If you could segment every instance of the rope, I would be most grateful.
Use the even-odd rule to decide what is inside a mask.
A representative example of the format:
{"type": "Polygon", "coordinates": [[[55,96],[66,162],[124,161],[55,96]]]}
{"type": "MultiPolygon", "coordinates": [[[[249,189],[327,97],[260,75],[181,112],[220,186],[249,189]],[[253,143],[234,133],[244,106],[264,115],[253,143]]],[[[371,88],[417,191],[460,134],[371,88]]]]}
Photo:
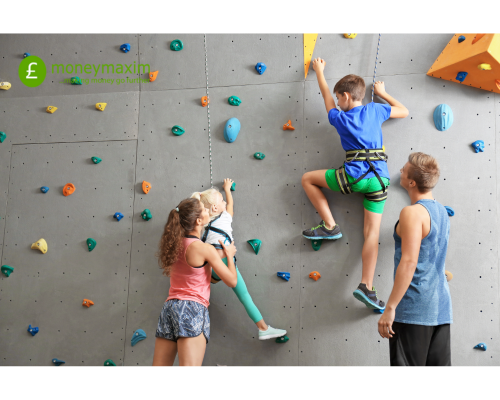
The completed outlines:
{"type": "Polygon", "coordinates": [[[379,32],[379,35],[377,49],[375,64],[373,79],[372,90],[372,96],[371,100],[373,103],[374,91],[374,87],[375,83],[377,66],[378,62],[379,51],[381,35],[379,32]]]}
{"type": "Polygon", "coordinates": [[[204,34],[204,41],[205,57],[205,61],[206,83],[206,92],[208,105],[207,103],[208,128],[209,148],[210,171],[210,182],[212,189],[213,187],[213,182],[212,159],[211,141],[210,120],[210,109],[209,96],[208,73],[207,53],[206,38],[206,34],[204,34]]]}

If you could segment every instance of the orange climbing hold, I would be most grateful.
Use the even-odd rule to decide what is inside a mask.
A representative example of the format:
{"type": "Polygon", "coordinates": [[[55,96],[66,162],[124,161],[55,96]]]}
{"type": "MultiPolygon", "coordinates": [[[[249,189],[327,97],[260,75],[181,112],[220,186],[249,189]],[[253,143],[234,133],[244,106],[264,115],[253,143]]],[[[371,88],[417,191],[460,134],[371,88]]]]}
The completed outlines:
{"type": "Polygon", "coordinates": [[[498,89],[500,90],[500,80],[496,80],[495,82],[498,89]]]}
{"type": "Polygon", "coordinates": [[[147,193],[149,192],[151,188],[151,184],[149,182],[145,181],[143,181],[142,184],[142,189],[145,194],[149,194],[147,193]]]}
{"type": "Polygon", "coordinates": [[[473,44],[474,44],[479,41],[479,40],[485,36],[485,34],[476,34],[476,35],[473,40],[472,43],[473,44]]]}
{"type": "Polygon", "coordinates": [[[66,184],[63,190],[63,194],[64,196],[68,196],[75,192],[75,186],[71,183],[67,183],[69,184],[66,184]]]}
{"type": "Polygon", "coordinates": [[[88,299],[83,299],[82,306],[85,306],[89,308],[90,306],[94,305],[94,302],[88,299]]]}
{"type": "Polygon", "coordinates": [[[152,82],[156,80],[157,76],[159,71],[154,71],[149,73],[149,81],[152,82]]]}
{"type": "Polygon", "coordinates": [[[446,270],[445,273],[447,281],[451,281],[453,278],[453,274],[449,271],[446,270]]]}
{"type": "Polygon", "coordinates": [[[208,96],[203,96],[201,99],[201,103],[203,107],[207,106],[209,103],[209,101],[208,96]]]}
{"type": "Polygon", "coordinates": [[[321,277],[320,273],[316,271],[312,271],[309,275],[309,279],[310,278],[316,281],[321,278],[321,277]]]}
{"type": "Polygon", "coordinates": [[[289,119],[287,123],[283,125],[283,130],[295,130],[295,129],[292,125],[291,119],[290,121],[289,119]]]}

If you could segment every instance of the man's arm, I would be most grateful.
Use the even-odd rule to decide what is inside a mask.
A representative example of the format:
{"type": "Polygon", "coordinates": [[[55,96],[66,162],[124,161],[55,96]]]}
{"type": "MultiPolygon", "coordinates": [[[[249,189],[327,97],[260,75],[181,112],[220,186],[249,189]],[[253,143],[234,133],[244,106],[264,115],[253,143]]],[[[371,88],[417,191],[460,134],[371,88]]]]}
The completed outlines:
{"type": "Polygon", "coordinates": [[[384,82],[377,81],[374,88],[374,92],[377,96],[386,101],[391,105],[391,113],[389,118],[404,118],[408,116],[409,112],[407,108],[401,103],[388,94],[385,90],[384,82]]]}
{"type": "Polygon", "coordinates": [[[315,70],[320,90],[324,99],[325,105],[328,114],[331,109],[336,108],[335,102],[331,92],[330,91],[323,73],[326,63],[322,58],[317,58],[313,60],[313,69],[315,70]]]}

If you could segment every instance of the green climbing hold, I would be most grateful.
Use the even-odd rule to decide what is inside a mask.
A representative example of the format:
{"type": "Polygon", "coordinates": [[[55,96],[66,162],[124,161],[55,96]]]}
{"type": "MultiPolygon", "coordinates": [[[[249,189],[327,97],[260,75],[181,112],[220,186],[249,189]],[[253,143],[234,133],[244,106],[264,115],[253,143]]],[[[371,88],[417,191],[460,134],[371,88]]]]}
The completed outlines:
{"type": "Polygon", "coordinates": [[[236,183],[234,182],[233,182],[230,189],[231,191],[235,191],[235,187],[236,183]]]}
{"type": "Polygon", "coordinates": [[[228,103],[231,105],[235,106],[239,106],[241,103],[241,99],[239,97],[235,96],[230,96],[228,99],[228,103]]]}
{"type": "Polygon", "coordinates": [[[276,338],[275,342],[278,343],[286,343],[289,339],[286,335],[281,337],[276,338]]]}
{"type": "Polygon", "coordinates": [[[116,366],[116,364],[112,361],[114,360],[108,359],[104,362],[104,366],[116,366]]]}
{"type": "Polygon", "coordinates": [[[252,247],[256,254],[258,254],[260,250],[262,244],[261,240],[257,239],[252,239],[247,241],[252,247]]]}
{"type": "Polygon", "coordinates": [[[81,78],[80,78],[77,76],[70,78],[70,83],[73,85],[81,85],[83,84],[81,78]]]}
{"type": "Polygon", "coordinates": [[[177,136],[179,136],[185,133],[185,131],[181,126],[175,125],[172,128],[172,133],[177,136]]]}
{"type": "Polygon", "coordinates": [[[265,157],[266,156],[262,153],[258,152],[254,154],[254,158],[261,160],[263,160],[265,157]]]}
{"type": "Polygon", "coordinates": [[[102,160],[101,158],[97,157],[91,157],[93,163],[95,164],[99,164],[102,160]]]}
{"type": "Polygon", "coordinates": [[[170,45],[170,49],[174,51],[179,51],[183,49],[183,43],[181,40],[177,39],[175,40],[173,40],[170,45]]]}
{"type": "Polygon", "coordinates": [[[1,272],[8,277],[10,276],[10,275],[14,270],[14,268],[7,265],[3,265],[2,267],[1,265],[1,272]]]}
{"type": "Polygon", "coordinates": [[[141,212],[141,216],[144,220],[149,221],[151,218],[152,220],[152,215],[149,209],[145,209],[145,210],[141,212]]]}
{"type": "Polygon", "coordinates": [[[320,249],[322,242],[321,238],[320,240],[311,240],[312,248],[316,251],[318,251],[320,249]]]}
{"type": "Polygon", "coordinates": [[[0,131],[0,143],[3,143],[6,138],[7,135],[4,133],[6,132],[0,131]]]}
{"type": "Polygon", "coordinates": [[[87,239],[87,244],[89,252],[93,250],[96,246],[96,241],[94,239],[90,238],[87,239]]]}

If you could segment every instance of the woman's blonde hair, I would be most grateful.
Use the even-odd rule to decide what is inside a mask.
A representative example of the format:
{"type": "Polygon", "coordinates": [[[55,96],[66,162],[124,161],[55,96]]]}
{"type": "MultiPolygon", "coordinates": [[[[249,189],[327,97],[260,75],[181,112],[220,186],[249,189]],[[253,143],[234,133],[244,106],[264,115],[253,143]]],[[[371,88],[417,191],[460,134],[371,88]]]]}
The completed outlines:
{"type": "Polygon", "coordinates": [[[432,190],[438,182],[440,174],[439,164],[435,158],[421,152],[415,152],[410,154],[408,160],[410,164],[410,167],[408,171],[408,178],[415,181],[419,192],[422,193],[426,193],[432,190]]]}
{"type": "Polygon", "coordinates": [[[191,198],[196,198],[209,210],[209,214],[212,219],[219,214],[212,213],[212,205],[216,205],[218,202],[218,198],[217,193],[221,193],[216,186],[206,190],[202,192],[194,192],[191,196],[191,198]]]}

